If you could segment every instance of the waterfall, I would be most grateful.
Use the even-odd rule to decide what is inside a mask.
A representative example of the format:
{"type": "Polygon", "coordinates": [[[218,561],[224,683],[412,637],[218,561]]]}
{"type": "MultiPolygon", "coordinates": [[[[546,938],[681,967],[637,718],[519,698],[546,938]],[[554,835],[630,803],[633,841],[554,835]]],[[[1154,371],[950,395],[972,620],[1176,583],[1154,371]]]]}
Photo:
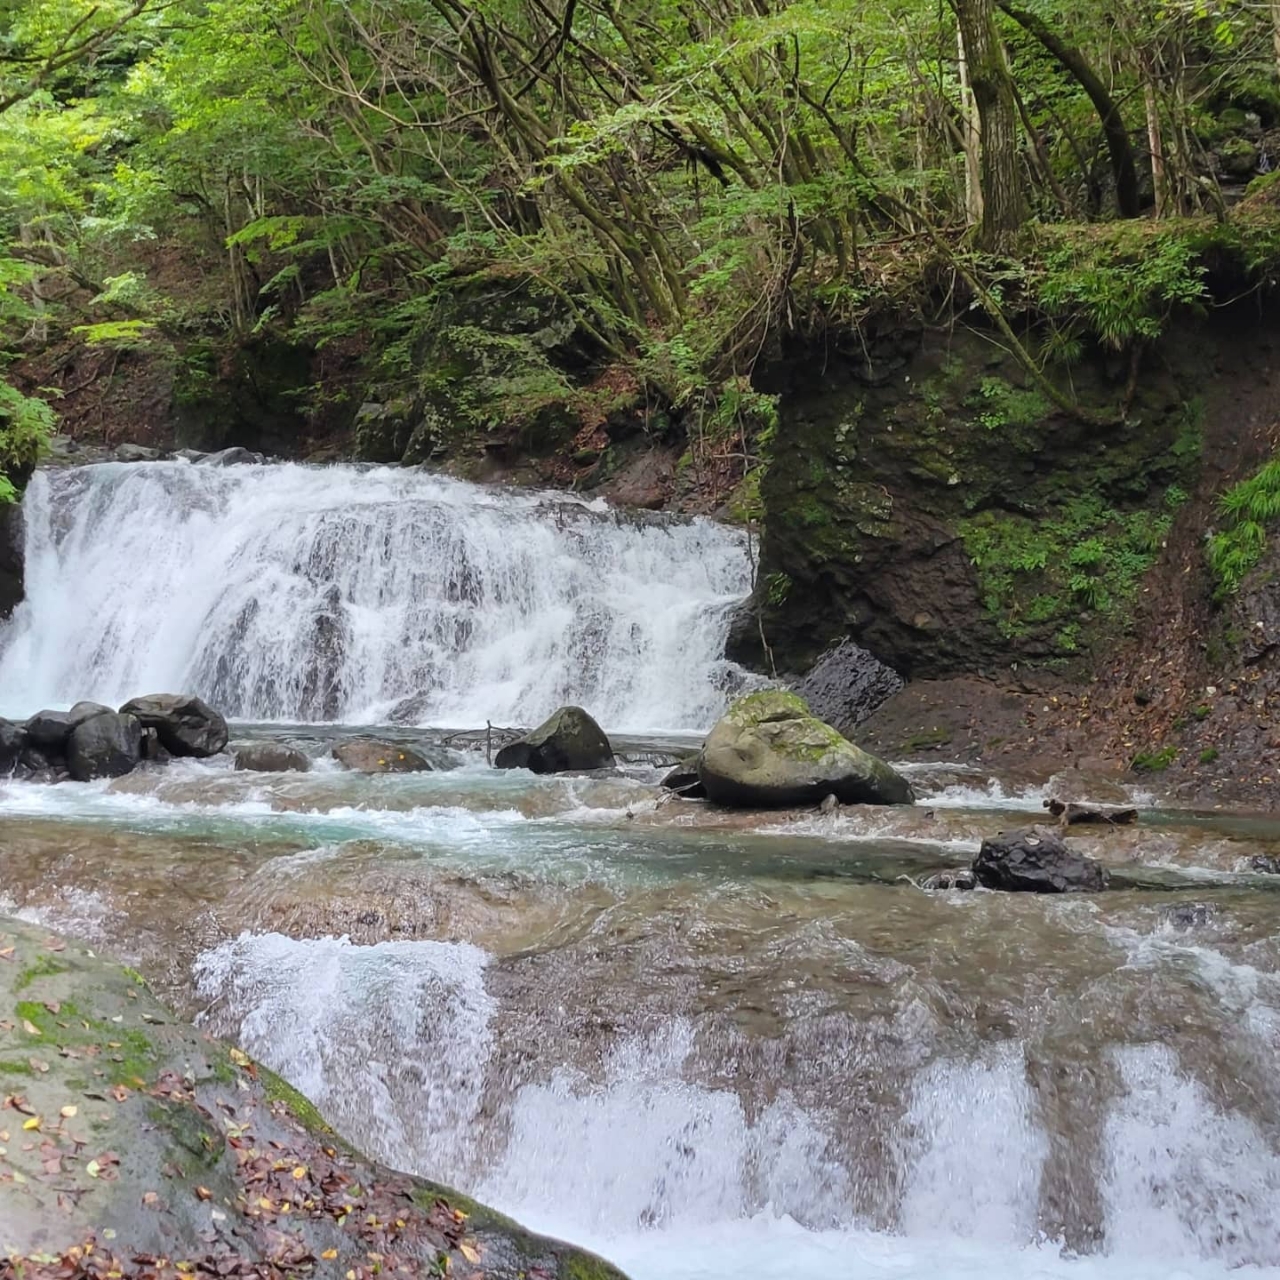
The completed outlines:
{"type": "Polygon", "coordinates": [[[750,590],[750,562],[744,537],[711,521],[629,515],[560,495],[494,489],[412,471],[286,464],[217,468],[178,463],[109,464],[37,473],[24,498],[27,597],[0,635],[0,710],[16,715],[89,697],[113,705],[143,692],[193,690],[232,717],[258,720],[375,722],[389,720],[447,726],[534,723],[564,702],[580,703],[613,730],[703,729],[718,716],[739,673],[722,655],[732,607],[750,590]]]}

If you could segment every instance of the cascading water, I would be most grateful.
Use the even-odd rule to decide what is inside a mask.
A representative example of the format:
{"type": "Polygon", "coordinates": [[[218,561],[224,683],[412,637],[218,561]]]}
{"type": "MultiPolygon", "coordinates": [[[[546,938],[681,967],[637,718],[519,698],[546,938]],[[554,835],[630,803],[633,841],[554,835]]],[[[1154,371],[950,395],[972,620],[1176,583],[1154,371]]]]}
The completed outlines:
{"type": "Polygon", "coordinates": [[[372,722],[389,719],[446,726],[534,723],[564,702],[581,703],[612,730],[702,729],[722,710],[737,670],[722,660],[730,612],[750,587],[750,563],[743,537],[710,521],[631,517],[570,499],[495,489],[413,472],[277,465],[224,468],[158,463],[103,465],[37,474],[24,499],[27,598],[0,639],[0,708],[16,715],[88,698],[114,704],[149,690],[192,690],[235,718],[263,720],[372,722]]]}

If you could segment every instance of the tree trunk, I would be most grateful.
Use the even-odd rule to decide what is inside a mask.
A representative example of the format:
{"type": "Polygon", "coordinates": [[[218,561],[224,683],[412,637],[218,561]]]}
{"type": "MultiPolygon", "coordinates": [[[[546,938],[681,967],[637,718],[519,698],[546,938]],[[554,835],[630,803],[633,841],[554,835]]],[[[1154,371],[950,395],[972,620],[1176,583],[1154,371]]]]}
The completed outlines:
{"type": "Polygon", "coordinates": [[[1163,217],[1170,213],[1170,197],[1163,142],[1154,88],[1149,79],[1144,77],[1143,89],[1157,217],[1163,217]]]}
{"type": "Polygon", "coordinates": [[[953,0],[979,120],[981,133],[981,160],[980,169],[983,209],[977,242],[985,249],[996,251],[1005,248],[1024,220],[1024,205],[1019,185],[1016,101],[1004,51],[995,23],[994,0],[953,0]]]}
{"type": "Polygon", "coordinates": [[[958,63],[961,105],[962,137],[965,166],[965,204],[967,225],[974,226],[981,222],[983,210],[980,167],[981,139],[980,125],[969,77],[967,60],[963,37],[957,29],[958,63]]]}
{"type": "MultiPolygon", "coordinates": [[[[1060,39],[1037,15],[1021,9],[1007,0],[1000,0],[1000,8],[1029,33],[1073,76],[1090,99],[1100,118],[1115,183],[1118,212],[1123,219],[1137,217],[1140,211],[1137,174],[1132,145],[1119,108],[1101,80],[1081,53],[1060,39]]],[[[1280,0],[1273,0],[1273,13],[1280,15],[1280,0]]],[[[1280,60],[1280,42],[1276,57],[1280,60]]]]}

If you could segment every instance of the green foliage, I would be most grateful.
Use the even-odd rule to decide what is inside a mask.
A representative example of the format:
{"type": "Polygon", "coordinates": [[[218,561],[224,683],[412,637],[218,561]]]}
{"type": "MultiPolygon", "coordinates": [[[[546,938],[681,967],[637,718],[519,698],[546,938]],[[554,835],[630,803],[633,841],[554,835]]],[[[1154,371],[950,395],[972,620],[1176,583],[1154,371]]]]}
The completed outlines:
{"type": "Polygon", "coordinates": [[[1198,759],[1200,764],[1205,765],[1210,764],[1217,760],[1220,754],[1217,748],[1209,747],[1200,751],[1198,759]]]}
{"type": "Polygon", "coordinates": [[[1260,561],[1267,545],[1268,529],[1280,519],[1280,457],[1275,457],[1265,464],[1253,475],[1235,485],[1220,497],[1218,506],[1222,527],[1207,539],[1208,564],[1216,585],[1216,598],[1222,600],[1237,592],[1247,575],[1260,561]]]}
{"type": "Polygon", "coordinates": [[[1137,753],[1132,759],[1129,767],[1136,772],[1160,772],[1171,766],[1178,756],[1178,749],[1170,744],[1161,748],[1154,748],[1137,753]]]}
{"type": "Polygon", "coordinates": [[[0,381],[0,505],[16,500],[18,492],[12,476],[34,466],[54,427],[55,415],[50,405],[41,399],[25,396],[6,382],[0,381]]]}
{"type": "Polygon", "coordinates": [[[1049,314],[1065,322],[1072,333],[1083,326],[1106,345],[1119,349],[1136,340],[1156,339],[1174,307],[1198,304],[1204,300],[1206,267],[1192,238],[1173,233],[1132,237],[1123,234],[1064,236],[1044,255],[1037,299],[1049,314]]]}
{"type": "Polygon", "coordinates": [[[1081,645],[1081,616],[1121,619],[1158,553],[1172,520],[1167,513],[1142,509],[1126,512],[1112,508],[1096,495],[1085,494],[1069,500],[1054,516],[1037,520],[1000,511],[986,511],[968,518],[959,525],[965,548],[976,569],[985,604],[1007,637],[1019,638],[1038,628],[1051,633],[1054,647],[1062,654],[1075,653],[1081,645]]]}

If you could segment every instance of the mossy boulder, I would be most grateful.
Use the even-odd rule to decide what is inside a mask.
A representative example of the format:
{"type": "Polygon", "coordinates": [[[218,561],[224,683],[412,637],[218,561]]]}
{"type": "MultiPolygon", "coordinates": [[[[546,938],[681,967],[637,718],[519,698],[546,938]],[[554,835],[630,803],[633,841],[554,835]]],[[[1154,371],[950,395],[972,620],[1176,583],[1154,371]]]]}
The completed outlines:
{"type": "Polygon", "coordinates": [[[909,782],[883,761],[853,745],[829,725],[813,716],[804,700],[792,692],[772,690],[753,693],[737,701],[712,730],[699,757],[697,770],[709,800],[737,808],[770,808],[818,803],[831,794],[844,804],[910,804],[915,799],[909,782]]]}
{"type": "Polygon", "coordinates": [[[327,1128],[319,1114],[291,1087],[242,1053],[180,1022],[153,997],[135,973],[29,924],[0,918],[0,1133],[0,1245],[20,1275],[216,1276],[302,1273],[327,1280],[350,1276],[484,1276],[489,1280],[537,1276],[567,1280],[586,1274],[606,1280],[625,1280],[610,1264],[567,1244],[529,1233],[509,1219],[440,1185],[390,1170],[360,1156],[327,1128]]]}
{"type": "Polygon", "coordinates": [[[598,724],[584,709],[573,705],[561,708],[535,729],[503,747],[494,758],[495,766],[502,769],[527,768],[538,774],[588,771],[613,766],[614,754],[608,738],[598,724]]]}

